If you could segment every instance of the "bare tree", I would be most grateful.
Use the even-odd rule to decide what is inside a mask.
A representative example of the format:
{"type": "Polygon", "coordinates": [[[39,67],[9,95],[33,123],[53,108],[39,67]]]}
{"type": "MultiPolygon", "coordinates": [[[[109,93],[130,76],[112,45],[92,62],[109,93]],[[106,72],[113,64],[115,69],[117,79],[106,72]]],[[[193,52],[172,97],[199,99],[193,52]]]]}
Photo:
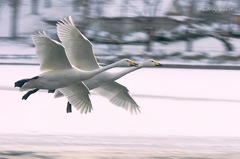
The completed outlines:
{"type": "MultiPolygon", "coordinates": [[[[194,18],[195,16],[196,6],[196,2],[195,0],[191,0],[191,3],[190,4],[188,16],[194,18]]],[[[192,40],[189,35],[189,30],[187,30],[186,35],[187,36],[186,49],[187,52],[192,52],[193,49],[191,48],[193,47],[192,40]]],[[[192,24],[190,23],[193,23],[189,21],[191,20],[187,20],[187,24],[188,28],[191,28],[192,24]]]]}
{"type": "Polygon", "coordinates": [[[44,3],[44,7],[47,8],[51,8],[52,6],[52,0],[45,0],[44,3]]]}
{"type": "Polygon", "coordinates": [[[121,9],[120,13],[121,11],[121,15],[122,17],[127,15],[128,14],[128,10],[129,0],[122,0],[121,9]]]}
{"type": "MultiPolygon", "coordinates": [[[[1,0],[0,3],[0,16],[1,14],[2,4],[1,0]]],[[[1,16],[0,17],[0,22],[1,20],[1,16]]]]}
{"type": "Polygon", "coordinates": [[[12,12],[10,19],[11,19],[10,23],[11,21],[10,27],[11,27],[10,31],[11,29],[10,34],[11,38],[16,39],[17,37],[17,25],[18,21],[19,9],[20,1],[18,0],[12,0],[10,1],[10,5],[12,8],[11,14],[12,12]]]}
{"type": "Polygon", "coordinates": [[[90,6],[91,2],[90,0],[82,0],[81,3],[81,7],[80,9],[82,10],[77,10],[81,12],[81,17],[80,22],[81,20],[81,26],[80,24],[81,28],[82,32],[84,32],[85,29],[85,27],[86,29],[89,24],[89,19],[91,12],[90,6]]]}
{"type": "Polygon", "coordinates": [[[214,8],[215,4],[215,0],[209,0],[208,3],[208,4],[210,8],[214,8]]]}
{"type": "Polygon", "coordinates": [[[238,6],[238,10],[240,10],[240,0],[237,0],[238,6]]]}
{"type": "Polygon", "coordinates": [[[146,24],[144,28],[146,33],[147,33],[148,37],[146,44],[146,51],[151,52],[152,50],[152,43],[154,40],[154,34],[156,30],[155,22],[155,18],[153,18],[157,16],[157,13],[161,0],[154,0],[152,1],[144,0],[144,12],[142,13],[146,14],[143,16],[146,16],[145,23],[143,24],[146,24]]]}
{"type": "Polygon", "coordinates": [[[157,15],[159,7],[160,9],[160,4],[161,0],[143,0],[138,3],[142,3],[142,7],[139,8],[134,2],[129,0],[125,0],[124,3],[127,4],[126,9],[130,12],[137,15],[138,16],[142,17],[141,24],[139,25],[143,25],[143,28],[148,37],[146,44],[146,51],[150,52],[151,50],[152,52],[152,43],[154,39],[154,33],[156,29],[155,20],[154,16],[155,18],[157,15]]]}
{"type": "Polygon", "coordinates": [[[144,8],[146,16],[150,16],[150,18],[146,18],[145,29],[148,36],[148,39],[146,45],[146,51],[150,52],[151,50],[152,52],[152,43],[154,39],[154,34],[156,30],[154,19],[153,17],[157,16],[157,11],[161,0],[155,0],[151,2],[150,2],[146,0],[144,0],[145,6],[145,10],[144,8]]]}
{"type": "Polygon", "coordinates": [[[39,4],[38,5],[39,0],[32,0],[31,14],[36,15],[38,14],[38,10],[39,4]]]}
{"type": "Polygon", "coordinates": [[[82,0],[73,0],[72,5],[74,13],[75,12],[79,12],[79,8],[81,1],[82,0]]]}
{"type": "Polygon", "coordinates": [[[84,29],[88,26],[90,21],[90,17],[100,17],[102,15],[104,8],[104,6],[105,4],[110,2],[112,0],[105,1],[107,0],[74,0],[73,2],[76,6],[75,11],[81,14],[81,16],[79,18],[81,30],[84,32],[84,29]]]}
{"type": "Polygon", "coordinates": [[[103,4],[102,0],[96,0],[96,12],[95,12],[97,17],[100,17],[102,14],[102,10],[104,2],[103,4]]]}

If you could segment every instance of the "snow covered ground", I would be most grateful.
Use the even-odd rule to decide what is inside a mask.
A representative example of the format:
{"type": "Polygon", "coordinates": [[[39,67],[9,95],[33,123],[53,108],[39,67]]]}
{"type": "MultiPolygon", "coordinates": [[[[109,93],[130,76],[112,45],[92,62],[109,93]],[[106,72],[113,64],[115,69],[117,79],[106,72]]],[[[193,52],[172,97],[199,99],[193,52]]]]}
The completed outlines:
{"type": "MultiPolygon", "coordinates": [[[[118,47],[113,45],[99,44],[95,44],[93,45],[95,53],[99,62],[105,64],[109,64],[114,62],[122,58],[129,58],[137,62],[141,62],[146,59],[152,58],[166,64],[193,64],[210,65],[214,64],[223,65],[233,65],[237,66],[240,65],[240,48],[238,44],[240,41],[239,39],[231,39],[231,40],[235,47],[235,51],[226,53],[220,41],[212,38],[204,38],[204,39],[193,41],[194,48],[193,52],[187,52],[183,50],[185,50],[186,42],[177,42],[168,44],[154,43],[152,52],[145,52],[145,46],[139,45],[122,45],[120,50],[115,47],[118,47]]],[[[21,42],[7,41],[0,41],[1,46],[0,53],[0,63],[29,63],[38,64],[34,47],[30,44],[31,42],[25,44],[21,42]]]]}
{"type": "MultiPolygon", "coordinates": [[[[1,100],[0,109],[0,158],[56,158],[60,159],[77,158],[82,158],[99,159],[103,157],[108,158],[128,158],[132,159],[167,158],[184,159],[182,158],[223,159],[238,159],[240,155],[239,147],[240,129],[239,124],[240,118],[239,113],[240,109],[239,105],[240,99],[239,91],[240,87],[239,83],[240,77],[238,70],[180,69],[152,68],[141,69],[126,76],[117,81],[126,86],[132,92],[134,99],[138,102],[141,107],[141,114],[136,115],[132,115],[121,108],[116,107],[100,96],[92,94],[91,98],[94,110],[89,114],[81,114],[73,108],[73,112],[69,114],[66,113],[66,98],[54,99],[52,94],[42,91],[32,95],[27,101],[22,101],[21,98],[24,92],[20,92],[13,87],[15,81],[22,78],[34,76],[39,73],[39,66],[13,65],[0,65],[0,72],[1,76],[0,91],[1,100]]],[[[126,68],[118,68],[111,71],[118,71],[126,68]]]]}
{"type": "MultiPolygon", "coordinates": [[[[86,158],[92,159],[113,158],[146,159],[152,158],[181,159],[193,158],[210,159],[239,159],[240,153],[240,134],[239,117],[240,107],[240,96],[239,92],[240,88],[239,82],[240,78],[239,70],[180,69],[152,68],[141,69],[126,76],[117,81],[125,85],[132,92],[134,99],[140,104],[142,113],[137,115],[132,115],[124,110],[113,105],[103,98],[94,94],[91,97],[94,109],[91,114],[81,114],[73,108],[72,114],[66,114],[66,99],[54,99],[52,95],[42,91],[33,95],[26,101],[22,101],[21,98],[24,92],[20,92],[13,87],[15,81],[22,78],[34,76],[39,73],[39,66],[13,65],[0,65],[0,93],[1,99],[0,110],[0,158],[22,159],[43,158],[55,159],[86,158]]],[[[112,71],[118,71],[126,68],[119,68],[112,71]]]]}
{"type": "MultiPolygon", "coordinates": [[[[120,79],[119,82],[127,86],[140,106],[142,113],[138,115],[132,115],[128,112],[111,104],[105,99],[92,93],[91,98],[94,110],[90,114],[82,115],[74,109],[72,114],[66,114],[66,99],[54,99],[52,95],[44,92],[40,92],[33,95],[26,101],[22,101],[21,98],[24,93],[13,89],[13,85],[16,80],[37,75],[39,72],[39,66],[22,66],[18,65],[14,66],[0,65],[1,76],[0,93],[1,97],[0,126],[0,134],[59,134],[82,135],[144,136],[219,136],[230,137],[239,136],[240,132],[239,121],[240,121],[239,110],[240,97],[239,93],[240,87],[239,83],[240,79],[239,71],[235,70],[214,70],[182,69],[172,69],[156,68],[142,69],[132,73],[120,79]]],[[[112,71],[118,71],[118,69],[112,71]]]]}

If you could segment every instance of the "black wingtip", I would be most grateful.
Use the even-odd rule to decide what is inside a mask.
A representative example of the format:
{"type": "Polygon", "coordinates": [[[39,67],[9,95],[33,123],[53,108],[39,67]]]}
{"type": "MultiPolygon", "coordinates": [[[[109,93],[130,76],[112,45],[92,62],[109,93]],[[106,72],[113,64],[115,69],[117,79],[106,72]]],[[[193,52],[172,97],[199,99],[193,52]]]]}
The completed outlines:
{"type": "Polygon", "coordinates": [[[39,76],[35,76],[35,77],[29,79],[29,78],[19,80],[14,83],[14,87],[20,87],[21,88],[25,83],[30,81],[31,80],[39,78],[39,76]]]}
{"type": "Polygon", "coordinates": [[[23,79],[21,80],[20,80],[14,83],[14,87],[20,87],[21,88],[25,83],[29,81],[28,79],[23,79]]]}

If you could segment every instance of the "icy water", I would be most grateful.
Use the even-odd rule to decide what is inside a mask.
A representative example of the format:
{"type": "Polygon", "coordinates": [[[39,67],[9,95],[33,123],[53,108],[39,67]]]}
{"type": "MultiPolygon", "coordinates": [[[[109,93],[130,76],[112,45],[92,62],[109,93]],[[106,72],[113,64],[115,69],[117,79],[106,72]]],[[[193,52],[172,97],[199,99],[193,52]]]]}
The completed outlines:
{"type": "Polygon", "coordinates": [[[101,136],[78,136],[42,135],[4,135],[0,137],[1,141],[0,144],[0,158],[11,158],[16,159],[20,158],[39,159],[43,158],[48,159],[69,159],[73,158],[94,159],[119,159],[123,158],[138,159],[238,159],[240,156],[240,145],[239,138],[211,138],[171,137],[123,137],[101,136]]]}
{"type": "Polygon", "coordinates": [[[120,159],[124,158],[135,159],[226,159],[240,159],[240,128],[239,124],[240,118],[240,101],[239,86],[240,76],[238,70],[215,70],[193,69],[166,69],[162,68],[158,69],[150,68],[139,70],[121,78],[118,82],[125,85],[132,92],[134,99],[140,104],[142,113],[137,115],[132,115],[124,110],[113,105],[103,98],[94,94],[90,95],[93,105],[93,110],[92,114],[82,115],[74,109],[72,114],[66,114],[66,99],[55,99],[44,91],[34,94],[26,101],[22,101],[21,98],[24,93],[20,92],[13,88],[13,83],[18,79],[35,76],[39,73],[39,66],[20,66],[0,65],[0,71],[1,75],[0,92],[1,99],[0,110],[0,159],[70,159],[74,158],[93,159],[120,159]]]}

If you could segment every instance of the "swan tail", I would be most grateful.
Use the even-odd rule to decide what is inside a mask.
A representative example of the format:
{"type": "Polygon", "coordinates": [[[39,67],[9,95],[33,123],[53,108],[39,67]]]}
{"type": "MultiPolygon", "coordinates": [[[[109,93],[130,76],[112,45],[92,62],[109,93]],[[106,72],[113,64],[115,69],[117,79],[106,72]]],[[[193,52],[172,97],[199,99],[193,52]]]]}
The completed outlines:
{"type": "Polygon", "coordinates": [[[15,82],[14,87],[20,87],[21,88],[25,83],[30,81],[31,80],[39,78],[40,77],[36,76],[32,78],[27,78],[19,80],[15,82]]]}
{"type": "Polygon", "coordinates": [[[17,81],[16,81],[14,85],[14,87],[20,87],[20,88],[27,82],[31,80],[29,79],[22,79],[17,81]]]}

